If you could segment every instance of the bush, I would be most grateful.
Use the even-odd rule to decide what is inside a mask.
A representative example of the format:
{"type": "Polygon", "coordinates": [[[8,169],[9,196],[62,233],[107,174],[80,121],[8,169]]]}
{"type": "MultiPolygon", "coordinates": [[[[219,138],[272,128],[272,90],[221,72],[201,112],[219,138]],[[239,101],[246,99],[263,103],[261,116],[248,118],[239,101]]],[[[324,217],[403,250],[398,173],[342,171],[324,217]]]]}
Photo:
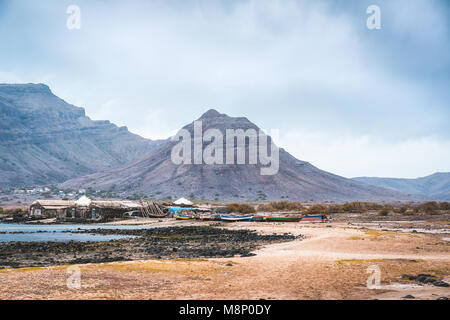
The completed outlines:
{"type": "Polygon", "coordinates": [[[403,213],[401,213],[405,216],[410,216],[414,215],[414,211],[412,210],[408,210],[406,211],[403,213]]]}
{"type": "Polygon", "coordinates": [[[437,214],[440,209],[440,205],[436,202],[434,201],[429,202],[423,203],[415,207],[414,211],[417,213],[423,213],[433,215],[433,214],[437,214]]]}
{"type": "Polygon", "coordinates": [[[228,211],[234,213],[240,213],[245,214],[254,213],[256,212],[254,207],[247,204],[232,203],[232,204],[227,205],[228,211]]]}
{"type": "Polygon", "coordinates": [[[405,213],[408,209],[409,208],[405,205],[403,205],[403,206],[395,208],[394,207],[394,212],[396,213],[405,214],[405,213]]]}
{"type": "Polygon", "coordinates": [[[450,210],[450,203],[448,202],[441,202],[439,205],[441,210],[450,210]]]}
{"type": "Polygon", "coordinates": [[[378,215],[383,216],[387,216],[392,210],[393,212],[393,206],[391,205],[385,205],[379,210],[378,215]]]}
{"type": "Polygon", "coordinates": [[[305,207],[299,202],[277,201],[279,202],[271,202],[266,204],[262,204],[258,206],[258,211],[272,212],[279,211],[302,211],[305,207]]]}
{"type": "Polygon", "coordinates": [[[374,210],[372,211],[381,210],[383,207],[383,205],[378,203],[372,202],[367,202],[369,203],[365,203],[367,210],[374,210]]]}
{"type": "Polygon", "coordinates": [[[310,207],[305,211],[306,215],[324,215],[328,213],[328,209],[327,207],[323,205],[318,204],[310,207]]]}
{"type": "Polygon", "coordinates": [[[342,210],[345,212],[356,213],[360,213],[368,210],[366,206],[365,203],[361,202],[350,202],[342,205],[342,210]]]}
{"type": "Polygon", "coordinates": [[[345,211],[343,210],[341,205],[333,204],[334,205],[329,205],[328,208],[328,213],[341,213],[345,211]]]}
{"type": "Polygon", "coordinates": [[[363,202],[356,201],[352,202],[344,203],[341,207],[341,211],[343,212],[356,213],[360,213],[365,212],[371,210],[381,210],[383,206],[380,204],[373,202],[363,202]]]}
{"type": "Polygon", "coordinates": [[[2,210],[2,214],[7,215],[20,215],[27,214],[29,210],[27,209],[29,208],[24,209],[18,208],[13,208],[9,209],[4,209],[2,210]]]}
{"type": "Polygon", "coordinates": [[[271,212],[273,211],[273,207],[272,207],[269,202],[269,204],[262,204],[258,205],[257,210],[259,212],[271,212]]]}

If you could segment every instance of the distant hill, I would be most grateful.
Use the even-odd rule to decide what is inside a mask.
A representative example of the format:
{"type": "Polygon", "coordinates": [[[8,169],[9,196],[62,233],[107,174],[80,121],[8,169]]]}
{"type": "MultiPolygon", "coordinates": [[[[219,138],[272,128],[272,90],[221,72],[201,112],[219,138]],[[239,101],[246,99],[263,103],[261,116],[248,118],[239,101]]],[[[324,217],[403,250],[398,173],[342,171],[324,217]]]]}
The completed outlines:
{"type": "Polygon", "coordinates": [[[386,178],[368,177],[360,177],[352,179],[355,181],[361,182],[375,186],[398,191],[407,194],[424,196],[431,199],[445,201],[450,201],[450,173],[436,173],[428,176],[415,179],[386,178]]]}
{"type": "MultiPolygon", "coordinates": [[[[171,151],[176,142],[168,141],[165,145],[141,159],[117,168],[67,181],[61,186],[66,188],[89,187],[106,190],[113,186],[117,192],[138,193],[160,197],[170,196],[175,197],[192,195],[199,199],[214,199],[239,201],[250,200],[267,200],[338,201],[360,200],[371,201],[384,201],[411,200],[412,198],[396,191],[372,186],[323,171],[304,161],[298,160],[281,148],[279,172],[272,176],[264,176],[260,174],[261,165],[207,165],[203,164],[191,165],[176,165],[171,160],[171,151]]],[[[203,131],[213,128],[219,130],[225,136],[225,129],[260,129],[245,117],[230,117],[215,110],[209,110],[199,120],[203,120],[203,131]]],[[[191,123],[183,128],[192,133],[194,125],[191,123]]],[[[246,143],[246,154],[249,147],[246,143]]]]}
{"type": "Polygon", "coordinates": [[[108,121],[93,121],[85,115],[85,110],[67,103],[53,94],[47,85],[41,84],[0,84],[0,187],[30,186],[34,185],[56,183],[72,178],[118,166],[139,158],[158,147],[161,143],[148,140],[129,132],[126,127],[118,127],[108,121]]]}

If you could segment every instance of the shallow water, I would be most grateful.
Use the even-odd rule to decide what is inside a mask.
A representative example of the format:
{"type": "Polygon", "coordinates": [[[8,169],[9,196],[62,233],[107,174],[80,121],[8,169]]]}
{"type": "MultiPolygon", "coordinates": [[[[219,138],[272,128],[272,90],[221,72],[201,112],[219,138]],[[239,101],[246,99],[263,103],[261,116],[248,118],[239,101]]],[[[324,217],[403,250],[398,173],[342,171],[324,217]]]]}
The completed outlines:
{"type": "Polygon", "coordinates": [[[64,242],[73,241],[90,242],[107,241],[121,239],[132,238],[135,236],[117,235],[103,235],[84,233],[73,233],[69,231],[91,230],[100,228],[103,229],[144,229],[155,228],[151,226],[108,225],[81,225],[77,224],[67,225],[44,225],[10,224],[0,224],[0,242],[15,242],[19,241],[28,242],[42,242],[49,241],[64,242]],[[2,232],[6,232],[6,234],[2,234],[2,232]]]}

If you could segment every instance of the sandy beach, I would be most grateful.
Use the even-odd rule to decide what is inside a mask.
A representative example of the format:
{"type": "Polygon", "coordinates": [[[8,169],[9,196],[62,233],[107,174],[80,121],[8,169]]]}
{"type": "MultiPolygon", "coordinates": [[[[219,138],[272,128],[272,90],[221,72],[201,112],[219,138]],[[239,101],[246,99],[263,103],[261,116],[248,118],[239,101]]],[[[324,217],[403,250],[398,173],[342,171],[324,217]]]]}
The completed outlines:
{"type": "MultiPolygon", "coordinates": [[[[406,227],[395,231],[381,231],[392,227],[393,223],[384,221],[375,224],[336,222],[330,224],[272,223],[236,223],[219,226],[229,229],[250,229],[262,234],[286,234],[301,235],[305,237],[286,242],[270,244],[255,251],[252,257],[177,259],[159,259],[78,265],[81,277],[81,289],[68,289],[67,280],[71,275],[66,266],[55,266],[0,270],[0,299],[240,299],[401,299],[409,294],[416,299],[436,299],[442,297],[450,297],[450,288],[405,279],[402,275],[430,274],[446,282],[450,282],[450,243],[445,229],[432,233],[422,233],[406,227]],[[367,271],[369,266],[376,266],[380,271],[381,288],[369,289],[366,283],[370,275],[367,271]]],[[[201,224],[194,221],[185,222],[165,219],[138,222],[171,226],[201,224]]],[[[441,221],[435,225],[447,225],[441,221]]]]}

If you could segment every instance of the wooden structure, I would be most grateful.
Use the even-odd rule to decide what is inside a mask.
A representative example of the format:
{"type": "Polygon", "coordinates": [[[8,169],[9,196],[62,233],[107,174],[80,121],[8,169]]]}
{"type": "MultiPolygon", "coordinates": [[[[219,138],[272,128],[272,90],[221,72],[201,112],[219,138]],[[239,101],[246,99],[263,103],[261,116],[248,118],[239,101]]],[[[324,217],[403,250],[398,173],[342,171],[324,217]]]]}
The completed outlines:
{"type": "Polygon", "coordinates": [[[161,218],[167,216],[167,211],[163,206],[151,201],[147,201],[143,200],[139,202],[135,202],[127,200],[116,200],[112,201],[98,200],[92,200],[84,196],[77,200],[36,200],[30,207],[30,216],[37,219],[52,218],[57,218],[64,221],[85,220],[99,221],[128,218],[133,217],[161,218]]]}
{"type": "Polygon", "coordinates": [[[163,209],[156,203],[151,201],[141,200],[140,205],[141,205],[141,209],[140,210],[142,214],[142,217],[153,218],[159,218],[166,217],[168,213],[164,213],[163,209]]]}
{"type": "Polygon", "coordinates": [[[67,200],[36,200],[31,204],[29,212],[31,218],[41,218],[39,219],[52,218],[57,217],[65,214],[65,212],[75,205],[75,201],[67,200]]]}

